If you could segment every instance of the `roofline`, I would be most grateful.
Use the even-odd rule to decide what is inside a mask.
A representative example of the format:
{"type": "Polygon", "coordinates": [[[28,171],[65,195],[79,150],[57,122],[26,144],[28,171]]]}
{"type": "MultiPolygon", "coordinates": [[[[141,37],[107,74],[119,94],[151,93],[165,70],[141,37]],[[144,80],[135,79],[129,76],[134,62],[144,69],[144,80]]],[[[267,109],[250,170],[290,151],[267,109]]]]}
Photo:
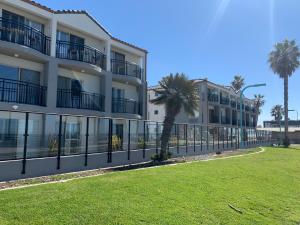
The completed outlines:
{"type": "Polygon", "coordinates": [[[84,10],[54,10],[48,7],[36,2],[32,0],[20,0],[24,2],[32,5],[39,8],[55,14],[84,14],[87,16],[102,29],[105,33],[109,35],[111,39],[118,42],[126,45],[130,47],[134,48],[147,54],[148,52],[148,51],[135,45],[129,43],[112,36],[97,20],[86,11],[84,10]]]}

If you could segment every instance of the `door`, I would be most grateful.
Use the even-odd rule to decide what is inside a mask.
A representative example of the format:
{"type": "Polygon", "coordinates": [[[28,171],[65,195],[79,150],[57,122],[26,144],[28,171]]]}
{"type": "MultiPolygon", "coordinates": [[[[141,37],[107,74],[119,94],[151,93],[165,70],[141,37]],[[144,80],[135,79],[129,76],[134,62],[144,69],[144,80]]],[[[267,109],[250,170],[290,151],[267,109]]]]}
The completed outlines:
{"type": "Polygon", "coordinates": [[[23,17],[5,10],[3,10],[2,13],[4,31],[1,32],[3,32],[1,35],[2,39],[10,42],[22,44],[23,46],[24,42],[24,26],[25,18],[23,17]]]}
{"type": "Polygon", "coordinates": [[[125,55],[117,52],[113,52],[114,60],[113,72],[117,74],[121,74],[126,75],[126,68],[125,59],[125,55]]]}
{"type": "Polygon", "coordinates": [[[70,53],[71,59],[76,60],[83,61],[84,51],[84,39],[74,35],[70,34],[70,53]]]}

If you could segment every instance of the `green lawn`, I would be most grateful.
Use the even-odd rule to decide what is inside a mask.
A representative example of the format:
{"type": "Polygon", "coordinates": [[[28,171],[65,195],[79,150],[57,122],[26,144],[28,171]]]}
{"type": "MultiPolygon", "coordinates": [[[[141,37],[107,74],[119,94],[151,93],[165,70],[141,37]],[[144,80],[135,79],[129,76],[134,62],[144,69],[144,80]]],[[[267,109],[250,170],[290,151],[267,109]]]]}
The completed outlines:
{"type": "Polygon", "coordinates": [[[300,150],[292,149],[274,149],[268,148],[267,152],[235,158],[193,163],[131,171],[110,173],[98,177],[84,178],[63,183],[49,184],[21,189],[0,191],[0,224],[79,224],[115,224],[176,224],[180,225],[205,224],[300,224],[300,150]],[[229,207],[229,204],[243,212],[241,214],[229,207]]]}

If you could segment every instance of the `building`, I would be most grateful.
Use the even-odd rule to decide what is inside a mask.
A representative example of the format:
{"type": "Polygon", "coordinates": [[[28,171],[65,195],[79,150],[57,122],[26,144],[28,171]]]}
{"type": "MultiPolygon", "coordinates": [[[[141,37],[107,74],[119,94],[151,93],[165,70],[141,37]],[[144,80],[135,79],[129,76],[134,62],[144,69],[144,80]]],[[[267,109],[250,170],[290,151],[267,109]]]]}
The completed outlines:
{"type": "MultiPolygon", "coordinates": [[[[271,120],[273,121],[264,121],[263,124],[264,128],[279,128],[279,125],[277,121],[271,120]]],[[[296,127],[300,128],[300,121],[298,120],[289,120],[288,123],[289,128],[294,128],[296,127]]],[[[283,119],[280,123],[280,124],[283,129],[284,125],[284,121],[283,119]]]]}
{"type": "MultiPolygon", "coordinates": [[[[240,106],[239,99],[239,93],[236,93],[232,88],[216,84],[211,82],[206,79],[193,80],[197,83],[199,90],[200,101],[199,106],[199,111],[195,112],[195,117],[188,116],[182,111],[176,118],[176,122],[181,123],[193,123],[207,125],[213,125],[238,126],[239,124],[240,111],[239,110],[240,106]]],[[[160,86],[156,86],[148,88],[148,115],[147,113],[148,120],[161,121],[165,118],[165,110],[164,106],[156,105],[153,104],[149,101],[158,95],[154,92],[160,86]]],[[[244,98],[244,104],[242,105],[243,115],[243,124],[247,127],[257,127],[257,122],[258,116],[257,111],[254,106],[254,100],[244,98]]]]}
{"type": "Polygon", "coordinates": [[[70,10],[56,11],[30,0],[1,0],[0,5],[0,15],[1,19],[0,28],[0,110],[11,110],[78,115],[106,116],[119,118],[146,119],[146,95],[147,85],[146,71],[147,51],[143,49],[118,39],[113,36],[104,28],[89,14],[85,11],[76,11],[70,10]]]}

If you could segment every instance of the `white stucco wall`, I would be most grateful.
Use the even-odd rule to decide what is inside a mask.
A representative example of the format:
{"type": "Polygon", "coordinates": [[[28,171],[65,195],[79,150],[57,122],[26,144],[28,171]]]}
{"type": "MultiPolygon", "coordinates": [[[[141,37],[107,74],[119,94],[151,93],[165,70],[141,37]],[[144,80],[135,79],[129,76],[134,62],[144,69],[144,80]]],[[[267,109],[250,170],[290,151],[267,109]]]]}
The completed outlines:
{"type": "Polygon", "coordinates": [[[163,105],[155,105],[149,101],[155,98],[156,98],[154,90],[149,89],[147,95],[147,100],[148,98],[147,105],[148,103],[147,108],[148,110],[147,115],[147,119],[151,121],[154,121],[163,122],[163,121],[165,117],[165,106],[163,105]],[[154,114],[155,110],[158,110],[158,114],[154,114]]]}

